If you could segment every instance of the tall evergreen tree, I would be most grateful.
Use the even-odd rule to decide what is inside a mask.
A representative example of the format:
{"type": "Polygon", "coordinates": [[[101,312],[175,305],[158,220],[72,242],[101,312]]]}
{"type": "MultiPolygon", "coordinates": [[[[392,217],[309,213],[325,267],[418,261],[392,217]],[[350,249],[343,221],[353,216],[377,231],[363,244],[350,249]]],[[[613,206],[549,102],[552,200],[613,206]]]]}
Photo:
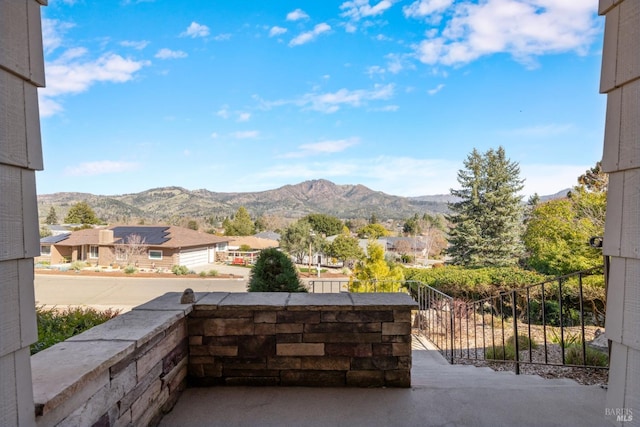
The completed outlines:
{"type": "Polygon", "coordinates": [[[249,292],[307,292],[307,290],[299,278],[296,271],[295,267],[287,255],[274,248],[270,248],[262,251],[257,260],[251,274],[247,288],[249,292]]]}
{"type": "Polygon", "coordinates": [[[510,161],[506,156],[504,148],[500,146],[497,150],[491,149],[482,155],[475,148],[464,162],[464,169],[458,170],[458,179],[461,189],[451,191],[451,195],[458,197],[459,201],[448,205],[452,213],[446,217],[453,224],[450,233],[448,254],[452,257],[452,263],[471,267],[486,266],[501,266],[515,264],[522,252],[521,231],[522,208],[521,203],[522,197],[517,194],[523,187],[524,180],[520,179],[519,163],[510,161]]]}
{"type": "Polygon", "coordinates": [[[227,236],[249,236],[255,234],[255,227],[254,223],[251,219],[250,215],[244,206],[240,206],[232,221],[227,218],[223,221],[223,227],[227,236]]]}
{"type": "Polygon", "coordinates": [[[58,219],[57,214],[55,208],[51,206],[48,214],[45,220],[45,223],[50,225],[58,223],[58,219]]]}
{"type": "Polygon", "coordinates": [[[95,213],[88,203],[84,201],[75,204],[70,208],[64,220],[68,224],[99,224],[100,220],[97,218],[95,213]]]}

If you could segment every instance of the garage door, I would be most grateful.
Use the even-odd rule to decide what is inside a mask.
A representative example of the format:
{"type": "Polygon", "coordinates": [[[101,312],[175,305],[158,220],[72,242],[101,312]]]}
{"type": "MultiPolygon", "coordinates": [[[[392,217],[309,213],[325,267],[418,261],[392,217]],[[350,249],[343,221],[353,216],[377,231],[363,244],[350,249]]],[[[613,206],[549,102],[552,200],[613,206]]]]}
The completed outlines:
{"type": "Polygon", "coordinates": [[[208,263],[208,248],[197,248],[199,249],[186,250],[182,250],[179,255],[179,265],[183,265],[189,268],[192,268],[198,266],[203,265],[208,263]]]}

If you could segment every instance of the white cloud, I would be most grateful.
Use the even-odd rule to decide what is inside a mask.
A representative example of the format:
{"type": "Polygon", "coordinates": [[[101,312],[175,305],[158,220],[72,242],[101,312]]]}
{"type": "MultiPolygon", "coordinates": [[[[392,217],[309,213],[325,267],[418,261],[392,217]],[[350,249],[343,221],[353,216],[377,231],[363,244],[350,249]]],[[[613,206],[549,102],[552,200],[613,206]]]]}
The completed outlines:
{"type": "Polygon", "coordinates": [[[74,48],[67,50],[55,60],[46,63],[45,68],[46,72],[47,86],[39,90],[39,94],[41,107],[40,112],[43,117],[50,116],[62,111],[62,106],[58,100],[52,99],[61,96],[81,93],[86,91],[94,84],[98,82],[123,83],[129,81],[134,78],[135,74],[145,66],[149,65],[149,61],[140,61],[128,58],[112,53],[106,53],[96,59],[86,59],[88,53],[85,48],[74,48]]]}
{"type": "Polygon", "coordinates": [[[273,37],[284,34],[288,31],[286,28],[281,27],[277,26],[273,26],[270,30],[269,33],[269,37],[273,37]]]}
{"type": "Polygon", "coordinates": [[[231,137],[238,139],[250,139],[257,138],[259,135],[259,131],[253,130],[249,130],[251,131],[239,131],[231,133],[231,137]]]}
{"type": "Polygon", "coordinates": [[[175,51],[167,48],[163,48],[158,51],[155,55],[156,58],[163,59],[176,59],[185,58],[189,55],[186,52],[178,50],[175,51]]]}
{"type": "Polygon", "coordinates": [[[368,90],[364,89],[354,90],[343,88],[335,92],[330,92],[322,93],[314,92],[308,93],[299,98],[291,100],[287,100],[265,101],[256,96],[254,97],[260,104],[261,108],[268,110],[268,109],[285,105],[296,105],[304,109],[319,111],[325,113],[333,113],[339,110],[343,106],[359,107],[366,105],[371,101],[387,100],[393,97],[395,88],[394,84],[381,85],[377,83],[372,89],[368,90]]]}
{"type": "Polygon", "coordinates": [[[209,136],[213,139],[217,139],[219,136],[220,135],[216,132],[214,132],[209,136]]]}
{"type": "Polygon", "coordinates": [[[222,33],[217,35],[212,38],[216,41],[226,41],[231,39],[232,35],[233,34],[227,33],[222,33]]]}
{"type": "Polygon", "coordinates": [[[251,113],[245,112],[240,112],[239,114],[238,112],[238,117],[236,121],[239,122],[244,122],[249,121],[251,117],[251,113]]]}
{"type": "Polygon", "coordinates": [[[427,91],[428,94],[430,95],[434,95],[441,91],[445,86],[444,84],[439,84],[434,88],[427,91]]]}
{"type": "Polygon", "coordinates": [[[428,17],[434,14],[443,12],[453,4],[454,0],[418,0],[407,6],[403,6],[403,12],[406,17],[415,18],[423,18],[428,17]]]}
{"type": "Polygon", "coordinates": [[[357,21],[364,18],[381,15],[393,5],[393,1],[385,0],[380,1],[373,6],[369,4],[369,0],[355,0],[351,1],[347,1],[340,5],[340,9],[345,11],[340,15],[349,18],[352,20],[357,21]]]}
{"type": "Polygon", "coordinates": [[[384,75],[386,71],[384,68],[376,65],[377,66],[371,66],[367,68],[366,73],[371,79],[375,76],[377,76],[384,75]]]}
{"type": "Polygon", "coordinates": [[[296,46],[305,44],[312,41],[320,35],[331,30],[331,27],[325,23],[321,23],[316,25],[312,31],[304,32],[300,34],[293,39],[289,42],[289,46],[296,46]]]}
{"type": "Polygon", "coordinates": [[[313,93],[305,95],[302,99],[298,101],[298,104],[310,109],[326,113],[332,113],[338,111],[342,105],[357,107],[365,104],[369,101],[390,99],[394,93],[394,84],[386,85],[375,85],[372,90],[349,90],[344,88],[332,93],[313,93]]]}
{"type": "MultiPolygon", "coordinates": [[[[478,3],[465,2],[452,4],[447,10],[442,10],[446,2],[423,2],[425,11],[430,10],[452,16],[440,33],[428,35],[426,39],[414,46],[416,57],[425,64],[462,65],[484,56],[499,53],[508,53],[516,60],[530,67],[535,66],[535,57],[540,55],[573,51],[581,55],[586,53],[594,38],[601,30],[601,25],[597,19],[597,3],[589,1],[565,0],[485,0],[478,3]]],[[[405,13],[421,14],[419,5],[405,13]]]]}
{"type": "Polygon", "coordinates": [[[120,42],[120,45],[126,47],[130,47],[137,50],[141,50],[145,48],[150,42],[146,40],[142,40],[140,41],[124,41],[120,42]]]}
{"type": "Polygon", "coordinates": [[[316,143],[306,144],[300,145],[296,151],[286,154],[281,157],[288,158],[295,158],[315,156],[325,154],[332,154],[344,151],[348,148],[359,143],[359,138],[355,137],[345,139],[320,141],[316,143]]]}
{"type": "Polygon", "coordinates": [[[49,54],[62,45],[64,34],[69,30],[75,26],[73,24],[57,20],[42,18],[42,30],[43,46],[45,54],[49,54]]]}
{"type": "Polygon", "coordinates": [[[227,105],[223,105],[216,113],[216,115],[224,119],[228,119],[230,115],[229,111],[228,110],[229,107],[227,105]]]}
{"type": "Polygon", "coordinates": [[[288,13],[286,17],[287,22],[288,21],[295,21],[309,18],[309,15],[302,10],[298,8],[293,11],[288,13]]]}
{"type": "Polygon", "coordinates": [[[369,111],[386,112],[393,112],[398,111],[400,107],[397,105],[388,105],[383,107],[375,108],[374,108],[369,111]]]}
{"type": "Polygon", "coordinates": [[[200,24],[196,22],[192,22],[189,26],[184,32],[179,35],[182,37],[189,37],[193,38],[204,37],[208,36],[210,34],[210,30],[208,26],[200,24]]]}
{"type": "Polygon", "coordinates": [[[105,161],[98,161],[81,163],[77,166],[65,168],[65,174],[71,176],[91,176],[109,174],[127,172],[137,170],[140,168],[140,164],[133,162],[103,160],[105,161]]]}

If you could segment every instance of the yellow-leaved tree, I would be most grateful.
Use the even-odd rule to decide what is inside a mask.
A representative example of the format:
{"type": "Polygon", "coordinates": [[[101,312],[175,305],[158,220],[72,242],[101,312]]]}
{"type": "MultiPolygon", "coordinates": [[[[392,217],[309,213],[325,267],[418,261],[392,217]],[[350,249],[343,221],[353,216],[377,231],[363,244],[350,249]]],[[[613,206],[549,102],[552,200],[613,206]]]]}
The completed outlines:
{"type": "Polygon", "coordinates": [[[356,264],[353,275],[350,280],[349,286],[350,292],[397,292],[400,288],[404,279],[404,275],[402,269],[398,266],[391,267],[388,262],[384,259],[384,248],[379,244],[374,242],[370,242],[367,247],[367,255],[365,259],[356,264]]]}

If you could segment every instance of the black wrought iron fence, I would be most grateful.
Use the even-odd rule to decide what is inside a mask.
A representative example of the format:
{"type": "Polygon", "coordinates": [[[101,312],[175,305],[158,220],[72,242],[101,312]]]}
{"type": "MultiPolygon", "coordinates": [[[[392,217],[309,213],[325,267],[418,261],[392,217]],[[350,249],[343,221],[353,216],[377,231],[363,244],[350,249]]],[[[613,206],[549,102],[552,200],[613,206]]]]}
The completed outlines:
{"type": "Polygon", "coordinates": [[[454,358],[461,358],[513,363],[516,374],[520,372],[520,366],[524,364],[581,367],[608,369],[608,353],[605,348],[596,348],[588,343],[598,336],[604,323],[605,307],[605,293],[602,267],[592,269],[563,276],[541,283],[514,290],[476,301],[453,304],[459,307],[454,316],[457,322],[455,330],[454,358]]]}

